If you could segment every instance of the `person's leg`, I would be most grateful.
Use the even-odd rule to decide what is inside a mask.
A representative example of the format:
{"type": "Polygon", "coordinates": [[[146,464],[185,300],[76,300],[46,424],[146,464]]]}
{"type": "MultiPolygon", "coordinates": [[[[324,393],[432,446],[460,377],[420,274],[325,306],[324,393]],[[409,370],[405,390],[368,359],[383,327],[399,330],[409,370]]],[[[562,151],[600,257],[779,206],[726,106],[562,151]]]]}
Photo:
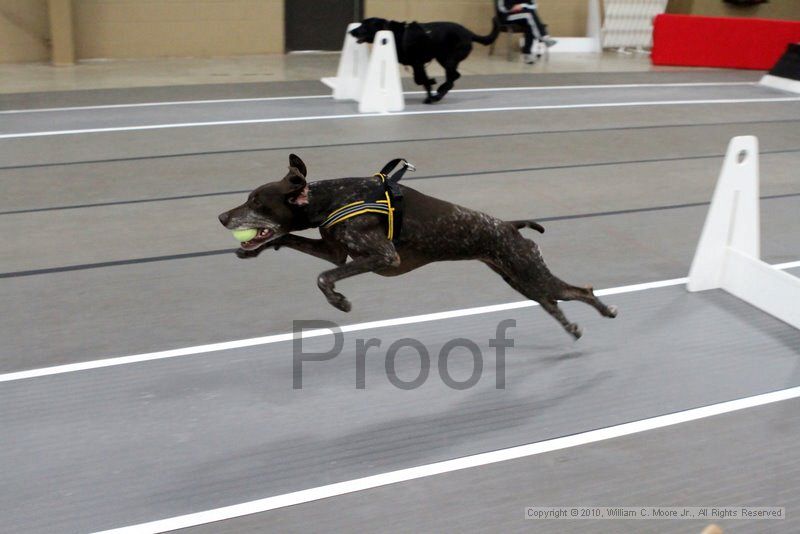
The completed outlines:
{"type": "Polygon", "coordinates": [[[526,37],[530,31],[532,38],[540,39],[542,35],[536,23],[533,10],[525,9],[522,11],[508,15],[506,19],[508,22],[527,26],[526,31],[526,37]]]}
{"type": "Polygon", "coordinates": [[[532,9],[531,12],[532,17],[538,33],[537,38],[543,42],[547,47],[551,47],[558,42],[550,36],[546,24],[544,24],[536,9],[532,9]]]}
{"type": "Polygon", "coordinates": [[[547,25],[543,23],[543,22],[535,9],[530,11],[535,24],[540,36],[546,36],[550,34],[548,34],[547,25]]]}
{"type": "Polygon", "coordinates": [[[532,55],[532,46],[535,38],[537,38],[538,29],[530,12],[522,11],[522,12],[510,14],[506,18],[506,22],[520,25],[525,29],[524,36],[524,42],[522,51],[525,62],[531,64],[535,61],[532,55]]]}

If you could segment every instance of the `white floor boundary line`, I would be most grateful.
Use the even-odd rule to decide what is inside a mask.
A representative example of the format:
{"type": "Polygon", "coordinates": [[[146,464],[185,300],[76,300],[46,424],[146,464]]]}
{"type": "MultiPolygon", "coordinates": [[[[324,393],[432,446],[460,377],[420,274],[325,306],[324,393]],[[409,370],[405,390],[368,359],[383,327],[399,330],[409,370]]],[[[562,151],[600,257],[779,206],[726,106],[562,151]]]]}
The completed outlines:
{"type": "Polygon", "coordinates": [[[659,416],[539,442],[380,474],[308,489],[225,507],[105,531],[99,534],[145,534],[166,532],[268,511],[390,485],[438,475],[572,448],[636,434],[793,399],[800,397],[800,386],[659,416]]]}
{"type": "MultiPolygon", "coordinates": [[[[5,110],[0,111],[0,115],[5,114],[15,114],[76,111],[166,106],[198,105],[211,104],[260,102],[317,99],[332,99],[330,94],[323,95],[303,95],[293,96],[220,99],[176,101],[149,102],[125,104],[114,104],[104,105],[5,110]]],[[[518,91],[597,89],[668,87],[759,86],[759,82],[686,82],[684,83],[621,84],[589,85],[537,86],[461,89],[453,89],[451,93],[501,92],[518,91]]],[[[405,95],[425,94],[425,91],[404,91],[405,95]]]]}
{"type": "MultiPolygon", "coordinates": [[[[134,355],[114,357],[15,372],[0,374],[0,383],[64,374],[74,372],[160,360],[284,342],[293,340],[294,334],[286,333],[168,350],[134,355]]],[[[538,306],[535,301],[519,301],[509,303],[469,308],[346,325],[340,328],[343,333],[428,322],[538,306]]],[[[674,286],[687,283],[686,277],[624,286],[595,291],[596,296],[604,296],[630,293],[674,286]]],[[[302,339],[331,335],[329,329],[317,329],[303,332],[302,339]]],[[[775,268],[783,270],[800,266],[800,261],[774,265],[775,268]]]]}
{"type": "Polygon", "coordinates": [[[200,127],[311,121],[324,120],[351,119],[388,118],[404,116],[458,114],[495,112],[551,110],[597,108],[693,105],[795,102],[800,101],[800,97],[775,97],[771,98],[689,100],[647,101],[607,103],[595,103],[504,107],[461,109],[437,109],[388,113],[359,113],[335,115],[325,115],[294,117],[278,117],[272,118],[161,124],[65,130],[13,133],[0,135],[0,139],[8,139],[115,132],[200,127]]]}

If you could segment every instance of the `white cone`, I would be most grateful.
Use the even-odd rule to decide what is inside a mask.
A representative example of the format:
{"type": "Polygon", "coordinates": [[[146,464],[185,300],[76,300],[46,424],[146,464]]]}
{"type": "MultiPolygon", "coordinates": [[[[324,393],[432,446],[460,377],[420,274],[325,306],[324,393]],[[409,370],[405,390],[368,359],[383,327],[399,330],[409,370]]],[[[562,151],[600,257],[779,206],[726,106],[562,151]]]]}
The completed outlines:
{"type": "Polygon", "coordinates": [[[363,113],[372,112],[384,113],[404,110],[404,98],[401,81],[394,36],[391,31],[379,31],[375,36],[359,107],[359,111],[363,113]]]}
{"type": "Polygon", "coordinates": [[[358,44],[356,38],[349,34],[351,30],[358,27],[361,23],[350,23],[347,28],[336,77],[322,78],[321,81],[333,89],[333,98],[337,100],[360,100],[361,95],[366,77],[369,60],[369,53],[367,44],[358,44]]]}
{"type": "Polygon", "coordinates": [[[800,330],[800,279],[761,261],[760,256],[760,236],[758,139],[752,136],[741,136],[731,140],[690,271],[687,286],[689,292],[720,288],[800,330]]]}
{"type": "Polygon", "coordinates": [[[720,287],[720,283],[727,246],[729,246],[756,258],[760,258],[759,213],[759,156],[758,139],[753,136],[742,136],[731,139],[716,187],[690,272],[688,287],[689,291],[698,291],[720,287]]]}

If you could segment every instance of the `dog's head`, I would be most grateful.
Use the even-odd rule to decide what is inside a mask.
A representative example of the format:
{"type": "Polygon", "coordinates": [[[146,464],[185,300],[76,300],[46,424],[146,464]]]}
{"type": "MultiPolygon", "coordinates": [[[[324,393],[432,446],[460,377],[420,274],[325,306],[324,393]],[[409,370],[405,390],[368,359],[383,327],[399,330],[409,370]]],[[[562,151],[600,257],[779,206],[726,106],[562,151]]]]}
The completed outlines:
{"type": "Polygon", "coordinates": [[[350,31],[350,34],[355,37],[358,43],[373,43],[376,33],[383,30],[388,29],[388,20],[380,18],[367,18],[362,21],[360,26],[357,27],[350,31]]]}
{"type": "Polygon", "coordinates": [[[308,203],[308,188],[306,180],[306,166],[298,156],[291,153],[289,163],[289,172],[282,180],[265,184],[250,193],[245,203],[219,215],[220,222],[230,230],[256,229],[258,233],[253,239],[240,244],[244,250],[254,250],[274,239],[297,229],[297,212],[308,203]]]}

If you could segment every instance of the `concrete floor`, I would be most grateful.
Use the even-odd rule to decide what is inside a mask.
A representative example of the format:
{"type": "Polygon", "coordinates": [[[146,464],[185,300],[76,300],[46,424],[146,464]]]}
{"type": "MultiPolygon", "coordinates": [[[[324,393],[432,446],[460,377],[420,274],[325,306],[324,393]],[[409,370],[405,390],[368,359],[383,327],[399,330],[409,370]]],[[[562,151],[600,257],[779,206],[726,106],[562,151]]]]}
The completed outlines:
{"type": "MultiPolygon", "coordinates": [[[[8,93],[183,85],[248,83],[317,80],[322,77],[335,75],[339,57],[337,53],[319,53],[315,54],[281,54],[218,58],[169,58],[146,60],[93,60],[81,62],[74,66],[52,67],[46,64],[0,64],[0,93],[8,93]]],[[[523,64],[516,55],[512,61],[508,61],[504,51],[498,50],[498,55],[490,56],[486,48],[478,47],[461,66],[460,71],[466,75],[549,73],[670,71],[681,70],[669,67],[653,67],[647,54],[626,55],[611,51],[601,54],[553,54],[548,62],[542,61],[534,66],[523,64]]],[[[443,70],[435,63],[430,66],[430,74],[442,76],[443,70]]],[[[410,77],[410,72],[403,71],[403,76],[410,77]]]]}
{"type": "MultiPolygon", "coordinates": [[[[750,84],[757,75],[717,70],[591,74],[465,76],[455,91],[440,105],[425,108],[409,95],[409,111],[446,111],[450,113],[285,121],[303,115],[340,114],[346,104],[302,106],[290,101],[169,104],[176,101],[320,94],[319,82],[170,87],[1,95],[0,136],[0,231],[5,237],[0,248],[0,374],[287,332],[295,319],[324,319],[348,324],[521,300],[483,265],[466,262],[433,265],[394,280],[367,275],[338,284],[355,306],[348,316],[329,307],[313,283],[324,263],[291,251],[268,252],[254,262],[235,260],[232,239],[216,220],[216,214],[242,201],[248,189],[283,175],[290,150],[304,157],[312,179],[369,174],[393,157],[406,156],[419,167],[406,184],[432,195],[509,219],[533,217],[544,222],[548,232],[535,237],[553,271],[567,280],[603,288],[686,276],[727,142],[733,135],[758,134],[762,153],[763,256],[769,263],[799,260],[800,158],[800,102],[750,84]],[[130,126],[194,123],[200,118],[235,121],[255,117],[281,122],[131,130],[130,126]],[[157,113],[147,107],[45,112],[43,108],[165,101],[157,113]],[[554,87],[608,84],[650,84],[644,87],[558,89],[554,87]],[[499,92],[492,88],[538,86],[542,89],[499,92]],[[507,105],[531,110],[475,112],[507,105]]],[[[565,311],[585,326],[586,336],[575,344],[540,309],[532,308],[375,330],[347,337],[342,356],[309,372],[305,390],[292,391],[291,346],[279,343],[0,383],[0,486],[0,522],[16,532],[85,532],[152,521],[397,469],[527,443],[799,385],[798,332],[720,292],[689,294],[678,286],[605,298],[623,311],[616,321],[603,320],[586,307],[570,304],[565,311]],[[452,337],[467,337],[485,346],[499,319],[516,319],[515,348],[508,353],[507,389],[496,390],[488,359],[482,382],[472,390],[454,391],[435,380],[412,392],[394,389],[385,381],[382,358],[368,360],[365,391],[353,388],[354,337],[419,338],[434,351],[452,337]]],[[[795,401],[633,436],[197,527],[196,532],[392,531],[699,532],[703,525],[683,522],[533,524],[522,519],[524,505],[774,505],[788,508],[785,522],[725,522],[726,533],[798,531],[795,401]]],[[[469,360],[453,359],[453,374],[468,373],[469,360]]],[[[397,360],[406,377],[414,363],[397,360]]]]}

